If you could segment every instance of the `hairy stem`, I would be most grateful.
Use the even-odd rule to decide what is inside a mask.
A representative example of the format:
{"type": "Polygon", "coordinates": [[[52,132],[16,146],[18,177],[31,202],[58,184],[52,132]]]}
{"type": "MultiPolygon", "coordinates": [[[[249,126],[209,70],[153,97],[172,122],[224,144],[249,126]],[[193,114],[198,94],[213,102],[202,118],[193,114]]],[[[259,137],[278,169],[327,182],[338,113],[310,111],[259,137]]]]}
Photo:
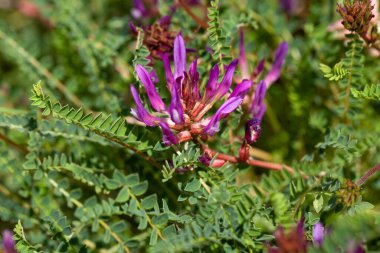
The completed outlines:
{"type": "Polygon", "coordinates": [[[209,153],[212,156],[216,156],[217,159],[219,159],[233,163],[245,163],[252,166],[255,166],[271,170],[275,170],[279,171],[283,169],[284,169],[291,173],[294,173],[294,169],[286,165],[275,163],[268,162],[257,160],[249,159],[246,161],[242,161],[238,158],[234,156],[223,154],[204,146],[205,147],[202,147],[204,151],[209,153]]]}
{"type": "Polygon", "coordinates": [[[380,164],[377,164],[377,165],[366,172],[366,173],[355,183],[359,186],[363,185],[368,179],[370,177],[379,170],[380,170],[380,164]]]}

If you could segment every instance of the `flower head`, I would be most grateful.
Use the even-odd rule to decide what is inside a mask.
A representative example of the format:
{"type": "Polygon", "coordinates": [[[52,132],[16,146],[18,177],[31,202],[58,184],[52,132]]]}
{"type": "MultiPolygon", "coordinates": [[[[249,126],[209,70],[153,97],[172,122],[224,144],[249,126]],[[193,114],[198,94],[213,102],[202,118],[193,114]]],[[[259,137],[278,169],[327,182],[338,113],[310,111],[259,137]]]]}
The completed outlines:
{"type": "Polygon", "coordinates": [[[270,247],[269,252],[272,253],[305,253],[307,252],[308,242],[305,235],[305,230],[303,220],[299,221],[296,227],[291,230],[288,234],[286,234],[283,228],[279,227],[274,234],[276,242],[278,247],[270,247]]]}
{"type": "MultiPolygon", "coordinates": [[[[163,17],[153,24],[146,26],[142,26],[142,30],[144,31],[143,43],[149,50],[152,56],[157,59],[161,58],[163,53],[171,53],[173,50],[174,40],[177,33],[170,29],[171,20],[171,16],[169,15],[163,17]]],[[[136,26],[131,22],[129,23],[130,28],[132,32],[136,37],[138,35],[138,31],[136,26]]]]}
{"type": "Polygon", "coordinates": [[[347,30],[358,33],[360,35],[366,34],[368,30],[370,25],[371,19],[375,17],[372,12],[374,8],[370,0],[345,0],[343,4],[338,3],[337,10],[343,19],[342,23],[347,30]]]}
{"type": "Polygon", "coordinates": [[[235,87],[227,99],[219,108],[213,116],[205,117],[206,113],[212,108],[214,104],[226,95],[231,86],[234,72],[238,61],[234,60],[227,66],[225,74],[220,83],[218,82],[219,72],[218,66],[214,66],[210,73],[205,92],[201,95],[200,88],[200,78],[197,68],[197,59],[191,62],[189,68],[187,68],[185,43],[180,33],[175,39],[173,47],[174,73],[172,70],[168,54],[164,53],[162,55],[166,78],[166,84],[171,96],[170,105],[166,106],[157,91],[150,75],[146,69],[140,65],[136,65],[136,72],[139,79],[145,89],[152,107],[156,112],[160,113],[160,117],[148,112],[143,105],[135,87],[131,84],[131,91],[137,108],[132,109],[132,114],[139,120],[143,122],[148,126],[160,126],[163,132],[165,144],[176,144],[179,142],[187,140],[193,135],[207,135],[212,136],[219,131],[220,121],[225,118],[241,104],[245,95],[252,85],[252,81],[244,80],[235,87]],[[179,133],[173,134],[172,130],[179,133]],[[161,116],[166,114],[166,118],[161,116]]]}
{"type": "Polygon", "coordinates": [[[12,237],[12,233],[8,230],[6,230],[2,232],[3,237],[3,247],[4,253],[17,253],[16,248],[15,250],[15,245],[14,241],[12,237]]]}

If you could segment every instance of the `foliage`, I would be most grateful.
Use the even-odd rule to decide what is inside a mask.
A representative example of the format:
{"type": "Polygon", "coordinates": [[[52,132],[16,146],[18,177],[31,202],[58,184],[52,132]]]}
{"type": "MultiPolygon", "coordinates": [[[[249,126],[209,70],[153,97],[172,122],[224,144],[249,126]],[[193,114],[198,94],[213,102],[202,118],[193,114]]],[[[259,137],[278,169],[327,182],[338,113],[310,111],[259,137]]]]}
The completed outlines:
{"type": "MultiPolygon", "coordinates": [[[[279,245],[275,238],[278,227],[290,232],[301,219],[304,223],[309,252],[347,252],[352,245],[362,245],[367,252],[376,252],[380,250],[379,177],[378,171],[380,139],[379,103],[380,97],[378,54],[380,48],[374,24],[369,24],[369,34],[347,33],[343,36],[331,25],[339,19],[335,1],[295,1],[298,5],[290,10],[281,8],[282,0],[256,1],[184,1],[141,1],[147,7],[141,18],[137,15],[135,1],[85,0],[52,1],[46,0],[0,1],[0,230],[12,230],[18,252],[267,252],[269,245],[279,245]],[[268,88],[265,99],[266,113],[261,123],[261,136],[253,147],[244,146],[245,123],[252,117],[247,102],[254,92],[253,87],[242,105],[219,124],[220,131],[213,136],[193,135],[186,140],[187,131],[174,132],[182,139],[178,145],[164,146],[161,127],[148,127],[133,116],[131,109],[136,109],[129,88],[139,80],[135,68],[138,63],[159,79],[153,83],[168,108],[171,101],[163,61],[152,56],[144,42],[145,30],[167,15],[171,17],[170,34],[181,33],[186,41],[188,63],[197,59],[201,94],[205,91],[212,66],[218,64],[220,71],[218,83],[222,82],[225,67],[235,58],[239,58],[239,31],[245,31],[245,49],[248,68],[252,73],[261,59],[266,59],[263,72],[252,79],[255,85],[264,78],[275,63],[274,51],[283,40],[289,44],[289,51],[279,80],[268,88]],[[322,246],[313,241],[313,226],[320,221],[330,232],[326,234],[322,246]],[[128,26],[130,20],[136,27],[136,34],[128,26]]],[[[227,97],[219,99],[205,117],[206,121],[226,101],[227,97]]],[[[230,91],[240,82],[241,69],[238,65],[230,91]]],[[[144,108],[150,107],[150,101],[140,94],[144,108]]],[[[163,118],[161,111],[152,115],[163,118]]],[[[167,52],[172,62],[173,52],[167,52]]]]}

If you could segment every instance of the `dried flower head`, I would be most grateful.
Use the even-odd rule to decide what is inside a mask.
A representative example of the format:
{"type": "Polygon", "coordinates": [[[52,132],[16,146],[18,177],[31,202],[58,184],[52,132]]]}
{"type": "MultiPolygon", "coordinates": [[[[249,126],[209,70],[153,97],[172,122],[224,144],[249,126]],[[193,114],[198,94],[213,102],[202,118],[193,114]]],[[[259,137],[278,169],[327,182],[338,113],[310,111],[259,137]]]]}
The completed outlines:
{"type": "Polygon", "coordinates": [[[341,188],[338,192],[338,195],[337,193],[340,203],[342,203],[345,207],[349,207],[352,206],[357,202],[361,195],[360,192],[360,186],[359,186],[350,180],[345,180],[341,188]]]}
{"type": "MultiPolygon", "coordinates": [[[[174,40],[177,34],[177,32],[170,30],[171,16],[165,16],[156,22],[152,25],[142,27],[143,33],[144,31],[143,44],[149,49],[151,56],[157,59],[161,59],[163,53],[171,54],[173,52],[174,40]]],[[[138,30],[136,26],[131,22],[129,24],[130,28],[135,36],[139,35],[138,34],[138,30]]]]}
{"type": "Polygon", "coordinates": [[[374,16],[372,12],[374,5],[372,5],[371,0],[345,0],[343,4],[338,3],[337,10],[339,12],[343,19],[342,23],[347,30],[358,33],[360,35],[365,35],[369,28],[371,20],[374,16]]]}

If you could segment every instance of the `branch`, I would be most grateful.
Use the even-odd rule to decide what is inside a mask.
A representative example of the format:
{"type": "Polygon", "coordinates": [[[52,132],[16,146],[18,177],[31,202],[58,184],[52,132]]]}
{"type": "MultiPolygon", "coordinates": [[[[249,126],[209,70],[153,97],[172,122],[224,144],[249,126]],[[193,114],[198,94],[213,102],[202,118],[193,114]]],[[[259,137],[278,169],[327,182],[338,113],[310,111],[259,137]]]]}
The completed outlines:
{"type": "Polygon", "coordinates": [[[189,16],[191,16],[198,24],[200,26],[205,29],[209,28],[208,27],[208,24],[201,19],[192,12],[191,8],[187,5],[186,1],[182,0],[178,0],[178,1],[189,16]]]}
{"type": "Polygon", "coordinates": [[[8,144],[18,149],[23,153],[28,153],[28,150],[24,147],[14,142],[10,139],[1,133],[0,134],[0,139],[7,143],[8,144]]]}
{"type": "Polygon", "coordinates": [[[47,80],[54,85],[51,85],[54,87],[66,97],[68,101],[72,102],[74,104],[78,107],[84,107],[84,106],[80,99],[75,95],[69,91],[63,83],[59,80],[46,68],[35,58],[31,55],[13,39],[8,36],[2,31],[0,29],[0,37],[4,42],[17,51],[18,54],[20,55],[25,59],[41,74],[46,77],[47,80]]]}

